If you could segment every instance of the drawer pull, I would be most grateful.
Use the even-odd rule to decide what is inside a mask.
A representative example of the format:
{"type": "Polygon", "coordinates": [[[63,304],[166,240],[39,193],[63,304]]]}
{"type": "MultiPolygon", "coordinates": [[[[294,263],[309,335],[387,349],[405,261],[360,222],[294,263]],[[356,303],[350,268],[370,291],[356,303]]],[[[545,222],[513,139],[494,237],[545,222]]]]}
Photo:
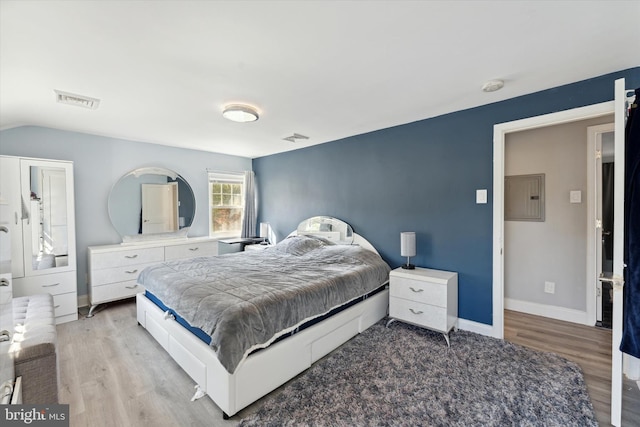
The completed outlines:
{"type": "Polygon", "coordinates": [[[419,310],[415,310],[411,308],[409,310],[414,314],[418,315],[423,313],[424,312],[419,310]]]}
{"type": "Polygon", "coordinates": [[[10,284],[9,280],[8,280],[4,278],[0,279],[0,286],[9,286],[10,284]]]}
{"type": "Polygon", "coordinates": [[[196,247],[194,248],[189,248],[190,251],[196,251],[200,248],[196,247]]]}
{"type": "Polygon", "coordinates": [[[8,228],[5,226],[0,226],[0,231],[3,232],[7,233],[8,235],[9,231],[8,228]]]}
{"type": "Polygon", "coordinates": [[[55,304],[54,309],[56,309],[60,308],[60,305],[56,305],[55,304]]]}
{"type": "Polygon", "coordinates": [[[417,293],[422,292],[425,290],[423,289],[416,289],[410,286],[410,288],[413,292],[417,293]]]}
{"type": "Polygon", "coordinates": [[[163,316],[166,321],[168,319],[175,320],[175,316],[168,310],[164,313],[164,316],[163,316]]]}
{"type": "Polygon", "coordinates": [[[125,288],[130,289],[135,289],[139,286],[137,285],[133,285],[131,286],[125,286],[125,288]]]}
{"type": "Polygon", "coordinates": [[[134,259],[138,257],[138,255],[136,254],[132,255],[125,255],[125,258],[130,259],[134,259]]]}
{"type": "Polygon", "coordinates": [[[44,287],[46,288],[49,287],[54,287],[60,285],[60,283],[53,283],[55,284],[43,285],[41,286],[44,287]]]}
{"type": "Polygon", "coordinates": [[[130,274],[138,273],[136,272],[139,270],[135,269],[134,270],[126,271],[125,272],[125,273],[130,274]]]}

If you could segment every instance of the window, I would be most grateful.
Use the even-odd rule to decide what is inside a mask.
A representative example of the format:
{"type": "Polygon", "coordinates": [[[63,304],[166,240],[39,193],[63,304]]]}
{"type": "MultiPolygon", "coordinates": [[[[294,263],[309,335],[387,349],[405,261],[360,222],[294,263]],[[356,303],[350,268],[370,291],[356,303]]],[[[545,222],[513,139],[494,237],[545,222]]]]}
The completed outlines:
{"type": "Polygon", "coordinates": [[[242,228],[242,220],[244,208],[244,180],[242,174],[236,174],[209,172],[209,197],[210,219],[210,235],[222,237],[240,236],[242,228]]]}

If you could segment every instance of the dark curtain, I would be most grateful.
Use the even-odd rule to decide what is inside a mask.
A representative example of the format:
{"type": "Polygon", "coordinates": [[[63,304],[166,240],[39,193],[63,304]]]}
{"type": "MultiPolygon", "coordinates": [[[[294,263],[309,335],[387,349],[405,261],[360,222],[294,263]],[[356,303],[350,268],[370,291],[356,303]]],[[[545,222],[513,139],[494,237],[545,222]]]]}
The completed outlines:
{"type": "Polygon", "coordinates": [[[624,276],[625,283],[624,288],[623,335],[620,350],[640,359],[640,119],[637,112],[637,104],[640,99],[640,87],[635,92],[635,99],[631,107],[625,130],[626,145],[625,150],[625,197],[624,210],[625,224],[624,261],[626,265],[624,276]]]}

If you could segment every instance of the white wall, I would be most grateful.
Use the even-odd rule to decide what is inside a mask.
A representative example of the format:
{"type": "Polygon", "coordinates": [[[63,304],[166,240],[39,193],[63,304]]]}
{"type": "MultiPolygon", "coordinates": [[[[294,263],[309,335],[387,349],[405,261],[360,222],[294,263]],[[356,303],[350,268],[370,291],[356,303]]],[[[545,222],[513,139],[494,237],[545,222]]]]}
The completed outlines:
{"type": "Polygon", "coordinates": [[[505,221],[505,300],[512,301],[560,307],[571,310],[586,311],[587,210],[587,126],[612,122],[612,116],[508,134],[505,146],[505,176],[545,173],[545,222],[505,221]],[[582,194],[582,203],[573,204],[568,201],[570,190],[579,190],[582,194]],[[544,281],[555,282],[555,294],[544,293],[544,281]]]}

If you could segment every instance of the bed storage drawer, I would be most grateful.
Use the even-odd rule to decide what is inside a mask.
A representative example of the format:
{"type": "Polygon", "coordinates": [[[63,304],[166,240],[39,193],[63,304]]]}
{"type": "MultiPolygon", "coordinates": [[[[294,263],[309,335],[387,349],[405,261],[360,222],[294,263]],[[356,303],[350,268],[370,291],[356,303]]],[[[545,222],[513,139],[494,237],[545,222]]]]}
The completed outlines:
{"type": "Polygon", "coordinates": [[[206,387],[206,368],[205,364],[192,354],[173,337],[170,335],[168,338],[168,352],[173,358],[187,373],[196,383],[202,387],[206,387]]]}
{"type": "Polygon", "coordinates": [[[161,322],[163,322],[166,320],[159,317],[154,316],[151,312],[147,311],[145,321],[145,327],[149,332],[164,349],[168,352],[169,344],[169,333],[161,326],[161,322]]]}

